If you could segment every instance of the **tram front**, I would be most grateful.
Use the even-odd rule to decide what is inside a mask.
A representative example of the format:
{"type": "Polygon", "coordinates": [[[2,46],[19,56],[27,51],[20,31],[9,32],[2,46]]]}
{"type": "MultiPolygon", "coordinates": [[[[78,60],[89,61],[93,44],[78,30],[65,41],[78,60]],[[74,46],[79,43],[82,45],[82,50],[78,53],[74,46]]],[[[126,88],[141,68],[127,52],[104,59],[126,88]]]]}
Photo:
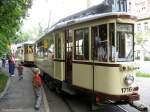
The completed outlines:
{"type": "Polygon", "coordinates": [[[93,44],[94,44],[93,56],[94,64],[94,73],[93,71],[94,83],[93,81],[94,86],[93,86],[96,93],[100,98],[101,99],[105,98],[108,100],[116,101],[131,102],[139,100],[139,96],[138,91],[139,87],[136,84],[136,71],[138,68],[134,61],[134,22],[130,19],[123,19],[119,18],[119,21],[115,21],[110,23],[99,25],[92,27],[92,37],[96,37],[92,40],[95,40],[93,44]]]}

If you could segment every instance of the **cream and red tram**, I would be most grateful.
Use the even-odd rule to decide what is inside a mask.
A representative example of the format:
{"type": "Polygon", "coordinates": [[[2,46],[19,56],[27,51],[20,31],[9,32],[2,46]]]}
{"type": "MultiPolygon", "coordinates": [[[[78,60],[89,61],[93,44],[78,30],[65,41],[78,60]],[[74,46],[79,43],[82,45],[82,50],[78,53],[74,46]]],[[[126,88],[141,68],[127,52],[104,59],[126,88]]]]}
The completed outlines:
{"type": "Polygon", "coordinates": [[[135,75],[137,67],[134,61],[134,27],[135,17],[127,13],[111,12],[107,13],[91,15],[78,18],[61,21],[54,25],[48,33],[35,43],[36,51],[36,58],[35,62],[37,66],[41,69],[45,78],[50,81],[50,83],[54,82],[55,86],[56,86],[65,91],[77,90],[88,91],[95,95],[95,98],[99,99],[116,101],[131,102],[139,100],[138,87],[136,84],[135,75]]]}

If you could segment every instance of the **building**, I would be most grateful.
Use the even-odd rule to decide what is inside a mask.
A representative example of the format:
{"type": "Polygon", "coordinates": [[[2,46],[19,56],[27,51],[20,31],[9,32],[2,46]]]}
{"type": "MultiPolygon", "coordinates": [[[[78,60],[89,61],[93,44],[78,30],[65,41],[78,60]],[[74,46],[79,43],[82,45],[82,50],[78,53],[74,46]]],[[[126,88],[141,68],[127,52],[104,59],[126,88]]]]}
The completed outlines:
{"type": "Polygon", "coordinates": [[[147,33],[150,32],[150,0],[128,0],[127,3],[127,10],[128,12],[133,14],[137,16],[137,21],[135,25],[135,31],[137,34],[138,35],[140,33],[143,39],[143,43],[140,45],[135,45],[135,50],[139,52],[140,54],[140,58],[141,56],[143,61],[144,58],[150,57],[150,44],[149,46],[150,40],[150,35],[147,33]]]}
{"type": "Polygon", "coordinates": [[[138,19],[136,24],[135,31],[138,32],[147,32],[148,30],[149,28],[150,30],[150,0],[128,0],[127,3],[128,6],[127,11],[137,16],[138,19]]]}

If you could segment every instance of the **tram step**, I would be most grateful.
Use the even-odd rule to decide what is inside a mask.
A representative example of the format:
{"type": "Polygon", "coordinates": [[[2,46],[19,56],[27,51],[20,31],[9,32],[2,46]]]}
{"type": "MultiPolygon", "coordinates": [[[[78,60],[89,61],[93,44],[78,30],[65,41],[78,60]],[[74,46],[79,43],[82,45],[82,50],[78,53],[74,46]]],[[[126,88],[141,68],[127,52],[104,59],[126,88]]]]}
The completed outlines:
{"type": "Polygon", "coordinates": [[[62,84],[62,91],[63,91],[70,94],[71,95],[75,95],[76,93],[76,92],[68,83],[64,82],[62,84]]]}

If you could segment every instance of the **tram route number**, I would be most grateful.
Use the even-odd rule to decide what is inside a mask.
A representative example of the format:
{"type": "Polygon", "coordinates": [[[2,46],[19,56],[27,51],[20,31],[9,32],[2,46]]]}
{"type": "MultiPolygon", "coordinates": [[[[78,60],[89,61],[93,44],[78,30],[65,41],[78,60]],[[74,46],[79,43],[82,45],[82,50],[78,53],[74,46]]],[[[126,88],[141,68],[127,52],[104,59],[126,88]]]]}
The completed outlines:
{"type": "Polygon", "coordinates": [[[132,92],[133,88],[131,87],[127,88],[121,88],[122,93],[131,92],[132,92]]]}

